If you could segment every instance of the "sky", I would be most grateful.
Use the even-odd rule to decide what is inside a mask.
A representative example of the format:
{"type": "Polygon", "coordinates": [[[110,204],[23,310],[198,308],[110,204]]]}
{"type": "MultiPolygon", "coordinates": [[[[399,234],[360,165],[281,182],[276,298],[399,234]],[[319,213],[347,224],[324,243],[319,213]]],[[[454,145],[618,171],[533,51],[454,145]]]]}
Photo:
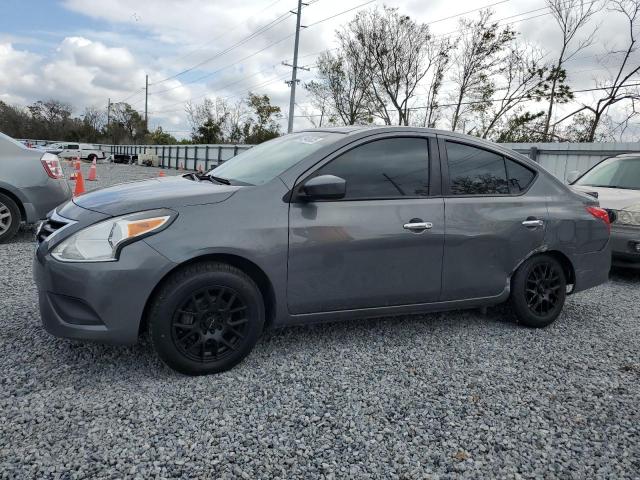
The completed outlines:
{"type": "MultiPolygon", "coordinates": [[[[161,126],[180,138],[188,135],[189,128],[184,111],[185,101],[201,102],[205,96],[226,98],[230,102],[238,101],[250,91],[267,94],[288,115],[289,89],[285,82],[292,70],[283,64],[292,60],[295,25],[295,0],[45,0],[0,0],[0,100],[11,104],[26,105],[40,99],[54,98],[71,104],[78,116],[87,105],[106,108],[107,101],[126,101],[143,112],[145,75],[149,76],[149,127],[161,126]]],[[[396,7],[416,20],[428,23],[435,35],[455,33],[459,17],[475,18],[479,7],[491,6],[497,19],[511,24],[526,39],[549,53],[549,59],[557,54],[560,33],[542,0],[389,0],[385,1],[349,0],[307,0],[303,10],[299,65],[312,66],[318,52],[335,47],[335,30],[350,20],[361,9],[384,5],[396,7]]],[[[601,55],[606,51],[624,45],[626,32],[621,17],[603,8],[591,25],[599,28],[595,43],[571,61],[569,83],[575,89],[593,86],[594,78],[606,79],[614,57],[601,55]]],[[[305,89],[298,88],[296,115],[313,113],[305,89]]],[[[314,79],[314,71],[299,71],[302,82],[314,79]]],[[[309,127],[306,117],[296,117],[295,128],[309,127]]]]}

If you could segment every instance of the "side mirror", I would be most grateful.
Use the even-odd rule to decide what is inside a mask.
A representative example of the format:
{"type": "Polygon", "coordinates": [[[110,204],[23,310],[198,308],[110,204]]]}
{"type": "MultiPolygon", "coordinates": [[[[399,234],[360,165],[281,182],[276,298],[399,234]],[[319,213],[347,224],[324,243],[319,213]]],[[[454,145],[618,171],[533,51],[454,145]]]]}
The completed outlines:
{"type": "Polygon", "coordinates": [[[334,199],[339,199],[344,197],[346,193],[346,181],[342,178],[332,175],[320,175],[305,182],[302,187],[303,199],[311,200],[334,199]]]}
{"type": "Polygon", "coordinates": [[[576,170],[572,171],[570,171],[567,176],[567,183],[569,184],[573,184],[580,176],[580,172],[576,170]]]}

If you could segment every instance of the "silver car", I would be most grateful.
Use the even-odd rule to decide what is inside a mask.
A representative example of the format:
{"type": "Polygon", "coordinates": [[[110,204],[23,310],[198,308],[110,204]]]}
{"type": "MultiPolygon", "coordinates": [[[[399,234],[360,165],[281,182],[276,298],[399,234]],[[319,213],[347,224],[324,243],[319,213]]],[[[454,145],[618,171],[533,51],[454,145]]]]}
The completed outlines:
{"type": "Polygon", "coordinates": [[[640,269],[640,153],[636,154],[625,154],[605,159],[580,176],[575,172],[571,172],[572,187],[576,190],[591,194],[597,197],[602,207],[614,212],[611,231],[612,243],[613,264],[619,267],[640,269]]]}
{"type": "Polygon", "coordinates": [[[33,224],[46,217],[47,213],[71,197],[71,191],[64,176],[59,160],[57,156],[38,149],[29,148],[12,138],[0,133],[0,243],[7,241],[15,235],[21,223],[33,224]]]}
{"type": "Polygon", "coordinates": [[[123,184],[83,195],[55,210],[39,233],[34,268],[43,323],[48,332],[58,336],[122,344],[135,343],[140,333],[147,330],[158,355],[171,367],[189,374],[217,372],[231,368],[249,353],[264,328],[333,320],[491,306],[510,301],[516,320],[529,327],[544,327],[557,319],[567,295],[607,282],[610,265],[609,218],[594,197],[574,192],[531,160],[501,146],[464,135],[410,127],[352,127],[303,131],[266,142],[244,152],[207,173],[123,184]]]}

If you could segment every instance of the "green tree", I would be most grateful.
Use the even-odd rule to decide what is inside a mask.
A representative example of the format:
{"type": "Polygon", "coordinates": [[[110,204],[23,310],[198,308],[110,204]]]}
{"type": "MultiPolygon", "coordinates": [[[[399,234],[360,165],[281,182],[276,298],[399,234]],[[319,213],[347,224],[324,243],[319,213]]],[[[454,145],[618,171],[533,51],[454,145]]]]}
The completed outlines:
{"type": "Polygon", "coordinates": [[[158,126],[155,131],[151,132],[149,138],[151,144],[161,145],[165,145],[176,144],[177,142],[176,138],[167,132],[163,131],[162,127],[158,126]]]}
{"type": "Polygon", "coordinates": [[[270,104],[270,98],[266,95],[257,95],[250,92],[248,96],[247,103],[252,115],[245,122],[242,129],[245,144],[258,144],[281,135],[281,128],[278,121],[281,117],[281,108],[270,104]]]}

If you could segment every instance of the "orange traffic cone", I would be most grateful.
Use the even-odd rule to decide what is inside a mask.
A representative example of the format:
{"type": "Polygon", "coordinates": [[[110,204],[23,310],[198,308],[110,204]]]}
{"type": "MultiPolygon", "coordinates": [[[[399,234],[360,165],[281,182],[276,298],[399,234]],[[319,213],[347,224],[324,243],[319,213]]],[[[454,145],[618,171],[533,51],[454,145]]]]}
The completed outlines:
{"type": "Polygon", "coordinates": [[[182,162],[180,162],[179,166],[179,170],[184,170],[184,163],[182,162]]]}
{"type": "Polygon", "coordinates": [[[70,177],[71,180],[76,180],[76,179],[81,168],[80,166],[80,162],[76,160],[73,160],[72,164],[74,169],[74,171],[70,177]]]}
{"type": "Polygon", "coordinates": [[[203,173],[203,168],[201,164],[199,164],[198,167],[198,173],[201,174],[203,173]]]}
{"type": "Polygon", "coordinates": [[[96,181],[97,179],[97,172],[96,159],[94,159],[90,168],[87,181],[96,181]]]}
{"type": "Polygon", "coordinates": [[[74,191],[74,196],[78,196],[83,194],[85,192],[83,176],[81,171],[78,171],[76,178],[75,190],[74,191]]]}
{"type": "Polygon", "coordinates": [[[164,170],[160,170],[158,176],[161,177],[165,177],[165,173],[164,170]]]}

